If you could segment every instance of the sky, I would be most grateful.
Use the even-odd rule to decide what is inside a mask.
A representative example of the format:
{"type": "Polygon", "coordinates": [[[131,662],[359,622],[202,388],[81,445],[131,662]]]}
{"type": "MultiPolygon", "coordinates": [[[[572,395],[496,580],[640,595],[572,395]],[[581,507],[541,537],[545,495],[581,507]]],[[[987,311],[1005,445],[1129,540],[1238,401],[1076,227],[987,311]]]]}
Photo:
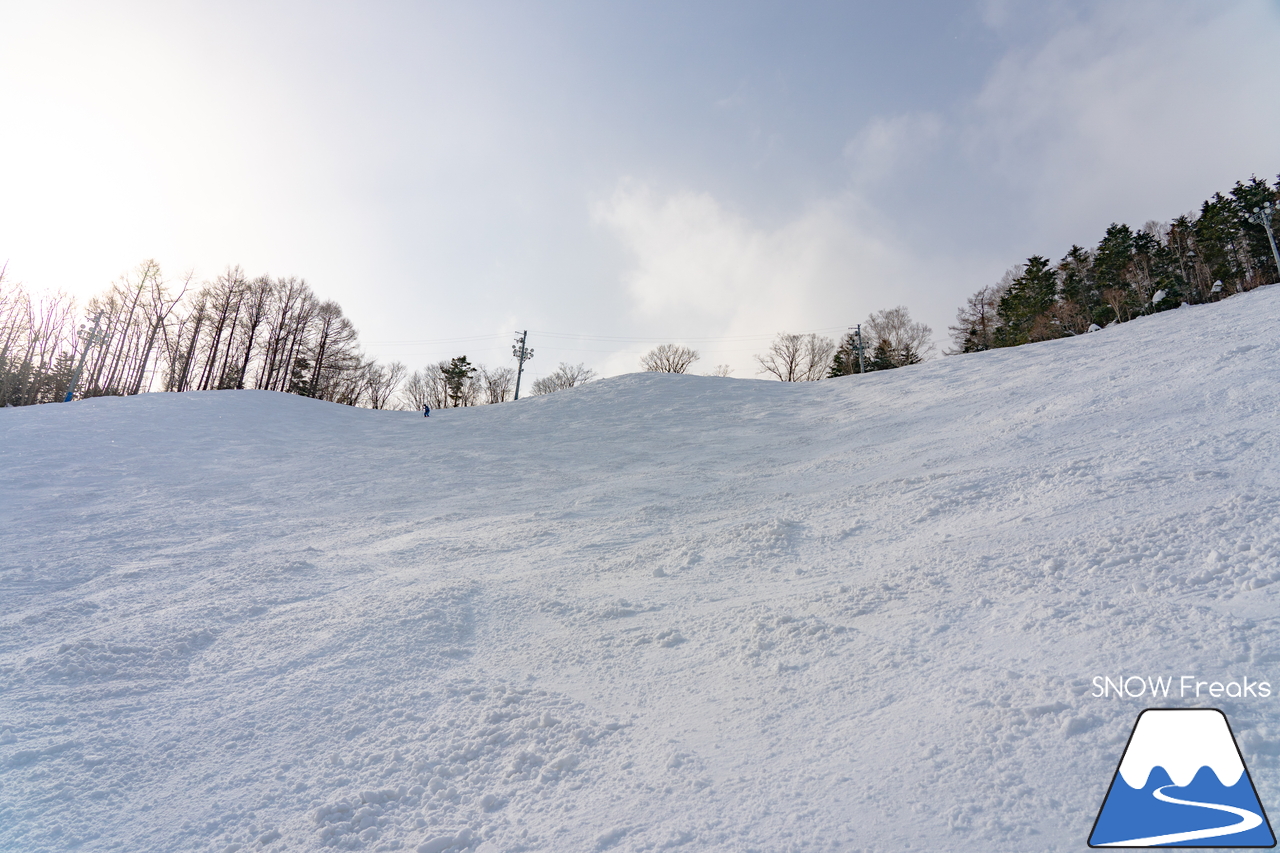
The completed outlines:
{"type": "Polygon", "coordinates": [[[657,343],[685,343],[701,352],[694,373],[728,363],[739,378],[757,375],[754,359],[780,331],[838,335],[874,311],[903,305],[933,329],[939,353],[963,299],[1033,253],[1059,259],[1073,244],[1094,245],[1109,223],[1172,219],[1242,179],[1280,175],[1280,98],[1276,97],[1280,4],[1272,0],[1193,2],[748,2],[197,2],[29,3],[0,1],[0,258],[13,282],[88,298],[152,257],[171,281],[201,283],[237,263],[250,275],[298,276],[345,308],[370,356],[416,367],[462,354],[488,366],[510,365],[513,333],[528,329],[535,378],[568,361],[611,375],[636,371],[642,354],[657,343]]]}

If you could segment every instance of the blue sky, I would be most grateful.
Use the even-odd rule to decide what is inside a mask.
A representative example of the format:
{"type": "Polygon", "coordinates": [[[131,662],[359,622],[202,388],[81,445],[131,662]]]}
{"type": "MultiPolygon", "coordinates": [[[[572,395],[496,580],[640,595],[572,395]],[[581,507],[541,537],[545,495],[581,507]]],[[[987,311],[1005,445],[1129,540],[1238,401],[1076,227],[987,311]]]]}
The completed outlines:
{"type": "Polygon", "coordinates": [[[933,327],[939,343],[963,298],[1033,252],[1059,258],[1073,242],[1094,243],[1110,221],[1168,220],[1243,177],[1280,173],[1280,100],[1274,92],[1280,9],[1276,2],[992,2],[968,3],[8,3],[0,8],[0,259],[26,285],[93,294],[145,258],[158,259],[171,279],[209,280],[231,263],[255,274],[298,275],[346,308],[370,354],[416,366],[462,353],[487,364],[508,363],[511,331],[530,328],[537,375],[564,359],[612,374],[637,369],[639,354],[658,342],[690,342],[704,353],[695,371],[729,362],[738,376],[754,376],[752,358],[777,331],[838,330],[900,303],[933,327]]]}

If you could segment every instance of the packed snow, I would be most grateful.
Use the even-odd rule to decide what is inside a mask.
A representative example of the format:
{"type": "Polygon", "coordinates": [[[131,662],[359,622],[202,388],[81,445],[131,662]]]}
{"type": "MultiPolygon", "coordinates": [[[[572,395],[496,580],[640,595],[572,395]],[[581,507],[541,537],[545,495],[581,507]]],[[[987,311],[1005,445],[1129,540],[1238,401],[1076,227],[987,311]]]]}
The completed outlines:
{"type": "Polygon", "coordinates": [[[1139,710],[1148,707],[1220,707],[1227,714],[1263,804],[1280,813],[1280,438],[1280,287],[1270,286],[1211,305],[1180,308],[1084,336],[809,384],[654,374],[622,376],[514,404],[418,413],[362,410],[251,390],[140,396],[0,410],[0,849],[18,851],[662,851],[1082,851],[1139,710]],[[1097,679],[1173,678],[1168,696],[1098,694],[1097,679]],[[1214,698],[1177,693],[1182,675],[1220,688],[1214,698]],[[1269,697],[1241,693],[1242,680],[1271,682],[1269,697]]]}

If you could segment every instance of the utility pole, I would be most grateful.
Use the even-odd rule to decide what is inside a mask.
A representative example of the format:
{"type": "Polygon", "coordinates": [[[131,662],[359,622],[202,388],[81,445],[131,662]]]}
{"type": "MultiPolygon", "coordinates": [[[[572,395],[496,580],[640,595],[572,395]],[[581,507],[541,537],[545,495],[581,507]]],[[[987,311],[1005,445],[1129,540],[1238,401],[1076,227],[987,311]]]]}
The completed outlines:
{"type": "Polygon", "coordinates": [[[92,330],[86,336],[84,326],[80,328],[79,332],[84,345],[80,358],[71,380],[64,402],[71,402],[77,386],[88,352],[92,345],[98,342],[97,333],[102,313],[100,312],[95,316],[92,330]]]}
{"type": "Polygon", "coordinates": [[[856,331],[854,336],[857,348],[859,367],[859,374],[865,373],[865,367],[864,350],[860,324],[857,324],[853,327],[848,327],[856,331]]]}
{"type": "Polygon", "coordinates": [[[519,400],[519,392],[522,373],[524,363],[533,357],[533,349],[527,347],[527,340],[528,330],[518,333],[519,335],[513,347],[513,356],[518,359],[517,379],[515,389],[514,400],[519,400]]]}

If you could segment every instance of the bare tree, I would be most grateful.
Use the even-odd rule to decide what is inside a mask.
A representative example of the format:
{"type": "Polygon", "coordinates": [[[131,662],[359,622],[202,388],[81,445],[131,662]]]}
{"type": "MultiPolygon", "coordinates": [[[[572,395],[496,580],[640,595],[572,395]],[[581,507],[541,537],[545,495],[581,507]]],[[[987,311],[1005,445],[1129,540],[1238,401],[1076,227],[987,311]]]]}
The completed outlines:
{"type": "Polygon", "coordinates": [[[596,377],[596,371],[588,368],[584,364],[572,365],[562,362],[556,370],[548,376],[537,380],[533,383],[532,392],[535,396],[563,390],[583,384],[590,381],[596,377]]]}
{"type": "Polygon", "coordinates": [[[480,365],[478,378],[483,388],[484,402],[490,404],[495,404],[507,401],[513,393],[516,371],[509,367],[501,367],[490,369],[480,365]]]}
{"type": "Polygon", "coordinates": [[[86,371],[84,396],[121,394],[125,392],[126,374],[130,370],[136,339],[137,326],[135,322],[143,297],[151,278],[160,274],[154,263],[145,263],[136,270],[136,275],[125,275],[114,284],[104,297],[96,297],[89,302],[89,311],[101,319],[102,341],[86,371]]]}
{"type": "Polygon", "coordinates": [[[377,410],[387,408],[401,382],[404,380],[407,369],[403,363],[397,361],[385,366],[370,362],[362,366],[363,398],[369,408],[377,410]]]}
{"type": "Polygon", "coordinates": [[[416,370],[408,376],[400,393],[402,399],[407,405],[409,409],[421,411],[429,402],[429,384],[425,372],[421,370],[416,370]]]}
{"type": "Polygon", "coordinates": [[[246,292],[248,283],[240,266],[229,267],[214,283],[206,285],[202,294],[205,298],[207,314],[204,329],[203,364],[196,387],[200,390],[233,387],[239,382],[233,370],[228,370],[230,354],[234,341],[241,305],[246,292]]]}
{"type": "Polygon", "coordinates": [[[754,356],[760,365],[758,373],[771,375],[782,381],[815,381],[824,377],[836,347],[835,341],[815,333],[801,334],[780,333],[771,344],[768,353],[754,356]]]}
{"type": "Polygon", "coordinates": [[[63,293],[53,293],[32,297],[22,286],[4,282],[4,270],[0,268],[0,406],[15,406],[51,402],[62,398],[70,373],[70,363],[77,341],[74,324],[75,304],[71,297],[63,293]]]}
{"type": "Polygon", "coordinates": [[[356,348],[357,332],[353,324],[344,315],[340,306],[335,301],[325,301],[317,307],[308,355],[311,366],[310,388],[316,398],[355,405],[351,401],[360,397],[359,382],[353,378],[364,363],[356,348]]]}
{"type": "Polygon", "coordinates": [[[1028,339],[1030,343],[1086,333],[1091,324],[1091,318],[1079,305],[1071,301],[1060,301],[1051,306],[1044,314],[1037,317],[1032,327],[1028,339]]]}
{"type": "Polygon", "coordinates": [[[318,303],[305,281],[293,278],[275,280],[275,293],[268,322],[267,339],[262,349],[261,363],[255,385],[259,388],[282,391],[287,390],[292,366],[318,303]]]}
{"type": "Polygon", "coordinates": [[[781,332],[771,345],[769,351],[763,355],[754,356],[761,366],[759,373],[771,374],[781,381],[797,381],[801,372],[802,335],[781,332]]]}
{"type": "Polygon", "coordinates": [[[98,318],[99,338],[82,376],[81,389],[84,396],[107,394],[136,394],[150,389],[157,374],[164,375],[163,388],[170,389],[175,364],[181,364],[178,330],[170,331],[171,320],[190,284],[189,275],[177,295],[171,294],[157,263],[150,259],[116,281],[104,295],[92,298],[88,305],[88,314],[98,318]]]}
{"type": "Polygon", "coordinates": [[[699,353],[691,348],[674,344],[662,344],[652,350],[641,359],[641,365],[646,372],[663,372],[681,374],[686,373],[689,366],[699,359],[699,353]]]}
{"type": "Polygon", "coordinates": [[[0,269],[0,406],[21,405],[15,398],[20,380],[14,364],[21,362],[17,357],[24,344],[29,309],[28,297],[23,287],[6,279],[7,265],[0,269]]]}
{"type": "Polygon", "coordinates": [[[995,347],[995,332],[999,325],[998,310],[999,301],[1004,292],[1000,285],[987,285],[968,298],[965,305],[957,310],[956,324],[948,327],[952,339],[953,349],[946,351],[948,355],[989,350],[995,347]]]}
{"type": "Polygon", "coordinates": [[[244,304],[244,310],[240,318],[243,343],[243,354],[236,372],[236,389],[244,388],[254,350],[254,345],[263,326],[267,320],[275,290],[275,283],[268,276],[262,276],[248,284],[244,304]]]}
{"type": "Polygon", "coordinates": [[[153,273],[147,278],[150,290],[145,306],[146,337],[142,344],[140,355],[136,362],[133,380],[125,393],[138,394],[144,390],[144,375],[147,391],[152,386],[155,374],[160,369],[158,355],[156,367],[148,374],[153,352],[157,352],[156,347],[160,344],[159,355],[164,355],[163,339],[169,318],[188,290],[192,276],[188,274],[176,296],[170,294],[156,263],[153,259],[143,266],[153,268],[153,273]]]}
{"type": "MultiPolygon", "coordinates": [[[[449,390],[447,378],[445,372],[449,366],[449,361],[445,360],[428,366],[421,371],[415,371],[416,383],[411,377],[411,383],[415,386],[414,393],[418,396],[417,403],[428,404],[433,408],[446,408],[449,403],[449,390]]],[[[414,408],[422,408],[421,404],[414,408]]]]}
{"type": "MultiPolygon", "coordinates": [[[[232,267],[188,299],[190,275],[177,292],[171,292],[156,261],[145,261],[88,303],[88,314],[95,320],[95,335],[91,346],[75,331],[77,309],[73,299],[62,293],[36,298],[8,280],[0,266],[0,405],[25,405],[61,400],[81,363],[79,396],[139,394],[158,384],[165,391],[255,386],[313,396],[339,403],[384,408],[390,405],[407,372],[402,364],[381,365],[365,358],[358,349],[356,330],[335,302],[318,302],[303,281],[264,277],[248,281],[239,267],[232,267]]],[[[465,404],[474,405],[483,391],[479,383],[470,383],[465,404]]],[[[426,386],[425,372],[417,385],[426,386]]]]}
{"type": "Polygon", "coordinates": [[[719,364],[709,373],[706,375],[717,377],[730,377],[732,373],[732,368],[727,364],[719,364]]]}
{"type": "Polygon", "coordinates": [[[908,310],[904,305],[870,314],[865,324],[871,349],[877,351],[886,350],[895,368],[925,360],[933,349],[931,328],[925,324],[912,321],[908,310]]]}
{"type": "Polygon", "coordinates": [[[202,327],[207,315],[208,294],[203,290],[195,296],[194,304],[184,314],[180,314],[173,325],[164,327],[164,339],[165,355],[168,365],[164,387],[165,391],[180,392],[190,390],[192,372],[196,365],[197,349],[202,327]]]}
{"type": "Polygon", "coordinates": [[[1113,309],[1116,319],[1120,322],[1127,322],[1131,317],[1134,300],[1131,294],[1122,288],[1106,288],[1101,291],[1101,297],[1103,302],[1113,309]]]}

